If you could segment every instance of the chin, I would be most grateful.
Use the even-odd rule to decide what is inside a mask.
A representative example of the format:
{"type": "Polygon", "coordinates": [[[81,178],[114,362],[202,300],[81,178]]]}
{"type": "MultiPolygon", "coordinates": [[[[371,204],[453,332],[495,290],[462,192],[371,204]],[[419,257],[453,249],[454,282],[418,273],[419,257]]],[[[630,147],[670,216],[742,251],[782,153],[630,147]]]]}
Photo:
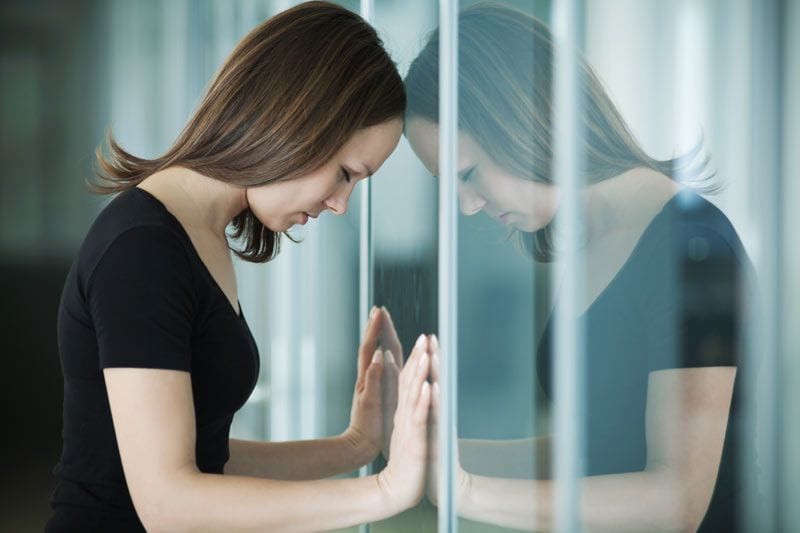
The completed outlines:
{"type": "Polygon", "coordinates": [[[523,232],[532,233],[542,229],[543,226],[535,224],[528,222],[519,222],[521,223],[512,224],[512,227],[515,229],[523,232]]]}
{"type": "Polygon", "coordinates": [[[287,230],[291,227],[291,224],[287,225],[284,223],[277,221],[267,221],[257,215],[256,217],[262,225],[272,232],[277,233],[283,232],[287,230]]]}

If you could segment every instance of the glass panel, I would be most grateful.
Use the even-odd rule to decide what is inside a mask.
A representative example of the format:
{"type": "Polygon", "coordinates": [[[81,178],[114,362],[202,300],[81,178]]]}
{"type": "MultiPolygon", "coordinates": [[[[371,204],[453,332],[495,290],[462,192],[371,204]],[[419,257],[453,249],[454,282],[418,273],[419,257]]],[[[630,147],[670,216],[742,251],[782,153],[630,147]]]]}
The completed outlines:
{"type": "MultiPolygon", "coordinates": [[[[800,198],[800,181],[793,174],[800,166],[800,152],[792,147],[800,146],[800,100],[797,96],[800,92],[800,61],[797,52],[800,48],[800,2],[786,3],[786,11],[782,16],[784,27],[783,71],[785,75],[785,83],[779,109],[783,116],[783,167],[781,175],[783,180],[783,240],[777,244],[785,253],[781,267],[782,274],[779,287],[784,295],[785,308],[777,320],[786,326],[782,333],[781,360],[784,392],[779,404],[789,406],[800,405],[800,389],[796,385],[800,380],[800,359],[797,354],[800,343],[800,328],[792,327],[800,316],[800,242],[790,229],[800,227],[800,211],[792,205],[800,198]]],[[[779,526],[788,531],[800,531],[800,506],[792,504],[800,499],[800,462],[795,451],[800,449],[800,423],[791,408],[783,408],[779,425],[787,430],[780,433],[784,438],[779,463],[784,473],[778,492],[782,497],[779,526]]]]}
{"type": "MultiPolygon", "coordinates": [[[[437,184],[411,151],[407,138],[403,135],[397,148],[371,182],[371,197],[373,276],[374,305],[386,307],[391,316],[406,358],[419,334],[435,332],[437,327],[437,184]]],[[[436,25],[438,14],[436,2],[414,2],[378,0],[374,4],[373,23],[404,78],[426,35],[436,25]]],[[[436,509],[424,498],[419,505],[393,518],[371,525],[372,532],[436,531],[436,509]]],[[[374,466],[375,471],[383,467],[383,462],[379,460],[374,466]]]]}
{"type": "Polygon", "coordinates": [[[545,477],[552,421],[537,372],[536,343],[551,313],[550,289],[552,274],[549,266],[533,261],[530,236],[554,207],[550,187],[535,178],[551,174],[534,148],[540,110],[535,108],[537,91],[553,81],[541,73],[552,70],[552,60],[536,47],[537,20],[546,22],[550,16],[550,1],[509,3],[506,7],[487,7],[463,1],[459,24],[459,156],[458,160],[459,242],[459,356],[458,433],[460,473],[453,488],[458,506],[460,531],[498,531],[513,529],[544,529],[528,515],[534,504],[532,490],[535,477],[545,477]]]}
{"type": "MultiPolygon", "coordinates": [[[[497,524],[509,525],[503,493],[523,479],[533,480],[535,472],[534,438],[546,429],[546,418],[537,416],[535,397],[539,391],[534,378],[534,332],[540,326],[535,318],[546,311],[547,283],[546,271],[536,268],[512,232],[511,205],[501,203],[510,199],[523,202],[515,216],[529,212],[523,193],[529,183],[495,162],[506,157],[504,163],[526,177],[532,172],[532,161],[514,150],[513,143],[531,135],[508,131],[519,115],[508,95],[515,80],[508,77],[512,71],[529,79],[530,72],[504,64],[504,60],[526,66],[531,58],[530,40],[518,35],[500,43],[507,31],[509,20],[495,17],[509,14],[490,7],[463,12],[459,23],[458,48],[458,155],[454,163],[460,177],[457,184],[458,203],[462,214],[458,217],[457,272],[440,272],[440,284],[457,273],[458,309],[457,345],[458,391],[457,402],[458,424],[451,428],[440,424],[439,430],[457,430],[459,451],[456,472],[469,472],[473,480],[480,478],[492,487],[475,506],[461,499],[464,475],[458,475],[450,489],[460,506],[459,513],[468,519],[456,524],[439,523],[448,530],[483,531],[501,529],[497,524]],[[544,297],[537,307],[536,292],[543,292],[544,297]],[[505,204],[506,211],[495,211],[505,204]]],[[[446,128],[443,107],[435,105],[443,79],[435,77],[439,71],[440,34],[435,34],[417,58],[408,78],[409,116],[405,130],[414,150],[431,174],[441,174],[440,180],[446,179],[444,155],[439,152],[439,129],[446,128]]],[[[549,5],[525,3],[546,16],[549,5]]],[[[524,528],[531,524],[516,522],[515,526],[524,528]]],[[[449,484],[437,479],[443,489],[449,484]]],[[[443,345],[443,355],[450,353],[443,345]]]]}
{"type": "MultiPolygon", "coordinates": [[[[468,8],[461,14],[459,29],[459,203],[463,214],[489,214],[459,219],[458,460],[468,487],[460,501],[461,528],[612,529],[784,530],[793,516],[779,501],[781,486],[796,491],[797,465],[779,431],[788,394],[780,385],[797,374],[788,350],[797,349],[781,326],[795,309],[784,289],[797,290],[790,276],[798,256],[781,227],[792,215],[781,210],[791,186],[782,173],[792,169],[781,133],[796,134],[782,106],[797,76],[782,47],[797,40],[789,30],[795,12],[779,2],[743,2],[587,2],[569,25],[560,2],[549,15],[549,3],[515,3],[513,13],[497,7],[468,8]],[[527,257],[513,257],[514,238],[502,241],[502,226],[520,235],[527,257]],[[569,197],[563,179],[571,173],[582,186],[569,197]],[[571,54],[570,34],[581,52],[576,63],[560,61],[571,54]],[[575,93],[570,97],[567,70],[576,68],[575,93]],[[571,492],[564,485],[575,474],[581,479],[571,492]],[[583,258],[571,269],[565,257],[583,258]],[[566,211],[571,200],[577,208],[573,217],[566,211]],[[786,365],[795,373],[781,376],[786,365]]],[[[418,156],[433,174],[442,167],[438,145],[439,106],[424,107],[439,92],[433,67],[408,94],[411,117],[405,128],[418,156]]],[[[436,65],[438,46],[426,51],[436,65]]]]}

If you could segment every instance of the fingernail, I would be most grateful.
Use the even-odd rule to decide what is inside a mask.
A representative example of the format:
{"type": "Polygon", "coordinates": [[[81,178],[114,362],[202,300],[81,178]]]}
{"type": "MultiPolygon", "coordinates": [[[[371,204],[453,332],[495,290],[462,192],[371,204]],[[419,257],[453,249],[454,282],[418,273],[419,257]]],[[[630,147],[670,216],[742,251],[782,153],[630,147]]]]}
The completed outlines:
{"type": "Polygon", "coordinates": [[[384,358],[387,362],[388,363],[394,363],[396,364],[393,354],[390,350],[389,351],[388,349],[384,351],[384,358]]]}
{"type": "Polygon", "coordinates": [[[383,352],[379,349],[375,351],[375,352],[372,359],[372,362],[376,362],[380,361],[383,357],[383,352]]]}
{"type": "Polygon", "coordinates": [[[434,347],[438,350],[439,346],[439,344],[437,336],[434,334],[432,334],[431,337],[431,341],[434,347]]]}
{"type": "Polygon", "coordinates": [[[373,305],[371,308],[369,315],[370,320],[371,319],[373,318],[375,314],[377,309],[376,306],[373,305]]]}
{"type": "Polygon", "coordinates": [[[422,346],[425,340],[425,334],[421,334],[416,341],[415,346],[415,348],[418,348],[422,346]]]}
{"type": "Polygon", "coordinates": [[[438,382],[434,382],[432,386],[434,395],[439,396],[439,386],[438,382]]]}

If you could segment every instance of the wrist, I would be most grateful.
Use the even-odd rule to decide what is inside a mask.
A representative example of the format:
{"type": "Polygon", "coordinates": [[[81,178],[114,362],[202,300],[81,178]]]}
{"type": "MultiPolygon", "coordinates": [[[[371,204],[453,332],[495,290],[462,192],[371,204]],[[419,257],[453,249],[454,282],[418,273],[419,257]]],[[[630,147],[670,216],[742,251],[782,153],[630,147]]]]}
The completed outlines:
{"type": "Polygon", "coordinates": [[[393,489],[389,476],[387,468],[378,473],[371,476],[375,481],[378,488],[381,508],[386,510],[389,516],[393,516],[402,512],[413,506],[413,502],[405,503],[397,496],[397,491],[393,489]]]}
{"type": "Polygon", "coordinates": [[[344,444],[348,451],[347,452],[356,466],[360,467],[370,463],[375,460],[380,452],[379,448],[367,438],[365,434],[351,425],[347,430],[338,437],[344,444]]]}
{"type": "Polygon", "coordinates": [[[462,469],[460,469],[458,484],[458,489],[456,502],[457,506],[457,510],[462,510],[470,508],[470,500],[472,493],[473,476],[469,473],[462,469]]]}

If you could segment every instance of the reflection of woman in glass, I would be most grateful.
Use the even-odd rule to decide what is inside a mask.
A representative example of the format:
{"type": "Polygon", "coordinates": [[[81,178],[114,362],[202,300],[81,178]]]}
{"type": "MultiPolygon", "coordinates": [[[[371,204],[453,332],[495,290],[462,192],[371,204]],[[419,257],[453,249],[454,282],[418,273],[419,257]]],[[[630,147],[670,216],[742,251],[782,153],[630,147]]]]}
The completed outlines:
{"type": "MultiPolygon", "coordinates": [[[[580,505],[581,520],[587,530],[620,531],[673,530],[735,531],[740,483],[738,469],[741,435],[745,433],[740,401],[742,383],[738,345],[740,288],[750,265],[735,231],[725,216],[695,191],[712,189],[698,145],[683,157],[664,162],[645,155],[589,66],[580,59],[581,103],[578,113],[585,136],[580,147],[585,154],[581,203],[585,221],[581,239],[588,272],[579,312],[587,337],[585,412],[586,447],[580,505]]],[[[459,111],[459,196],[461,212],[470,215],[481,211],[517,232],[523,245],[536,261],[547,262],[558,259],[559,188],[552,182],[552,43],[548,28],[530,16],[502,7],[480,6],[465,10],[459,16],[459,111]]],[[[553,517],[548,436],[524,441],[460,441],[459,452],[464,469],[458,489],[459,514],[472,519],[523,529],[550,529],[553,517]],[[492,473],[488,465],[508,463],[518,472],[535,454],[538,468],[523,480],[517,475],[492,473]]],[[[438,169],[438,33],[434,33],[410,68],[406,80],[408,103],[405,131],[414,150],[432,174],[438,169]]],[[[552,396],[552,324],[548,323],[537,351],[538,378],[547,396],[552,396]]]]}
{"type": "Polygon", "coordinates": [[[259,373],[259,355],[237,300],[237,288],[226,227],[230,222],[244,249],[234,251],[245,260],[265,263],[277,253],[279,233],[327,210],[344,214],[354,186],[379,168],[400,140],[405,102],[403,82],[373,29],[357,16],[333,4],[310,1],[270,19],[245,36],[222,67],[186,128],[164,156],[147,161],[130,155],[111,140],[111,158],[99,157],[106,192],[118,192],[91,227],[66,280],[59,313],[58,340],[65,386],[63,448],[47,531],[110,532],[144,531],[318,531],[382,519],[417,503],[424,491],[426,423],[430,398],[425,337],[421,337],[400,375],[391,457],[381,474],[355,479],[322,480],[370,463],[385,447],[381,414],[381,373],[397,377],[395,363],[378,349],[379,343],[401,356],[396,339],[379,340],[391,323],[385,310],[374,309],[358,356],[358,375],[349,428],[337,437],[308,441],[272,443],[228,439],[232,417],[251,394],[259,373]]]}

